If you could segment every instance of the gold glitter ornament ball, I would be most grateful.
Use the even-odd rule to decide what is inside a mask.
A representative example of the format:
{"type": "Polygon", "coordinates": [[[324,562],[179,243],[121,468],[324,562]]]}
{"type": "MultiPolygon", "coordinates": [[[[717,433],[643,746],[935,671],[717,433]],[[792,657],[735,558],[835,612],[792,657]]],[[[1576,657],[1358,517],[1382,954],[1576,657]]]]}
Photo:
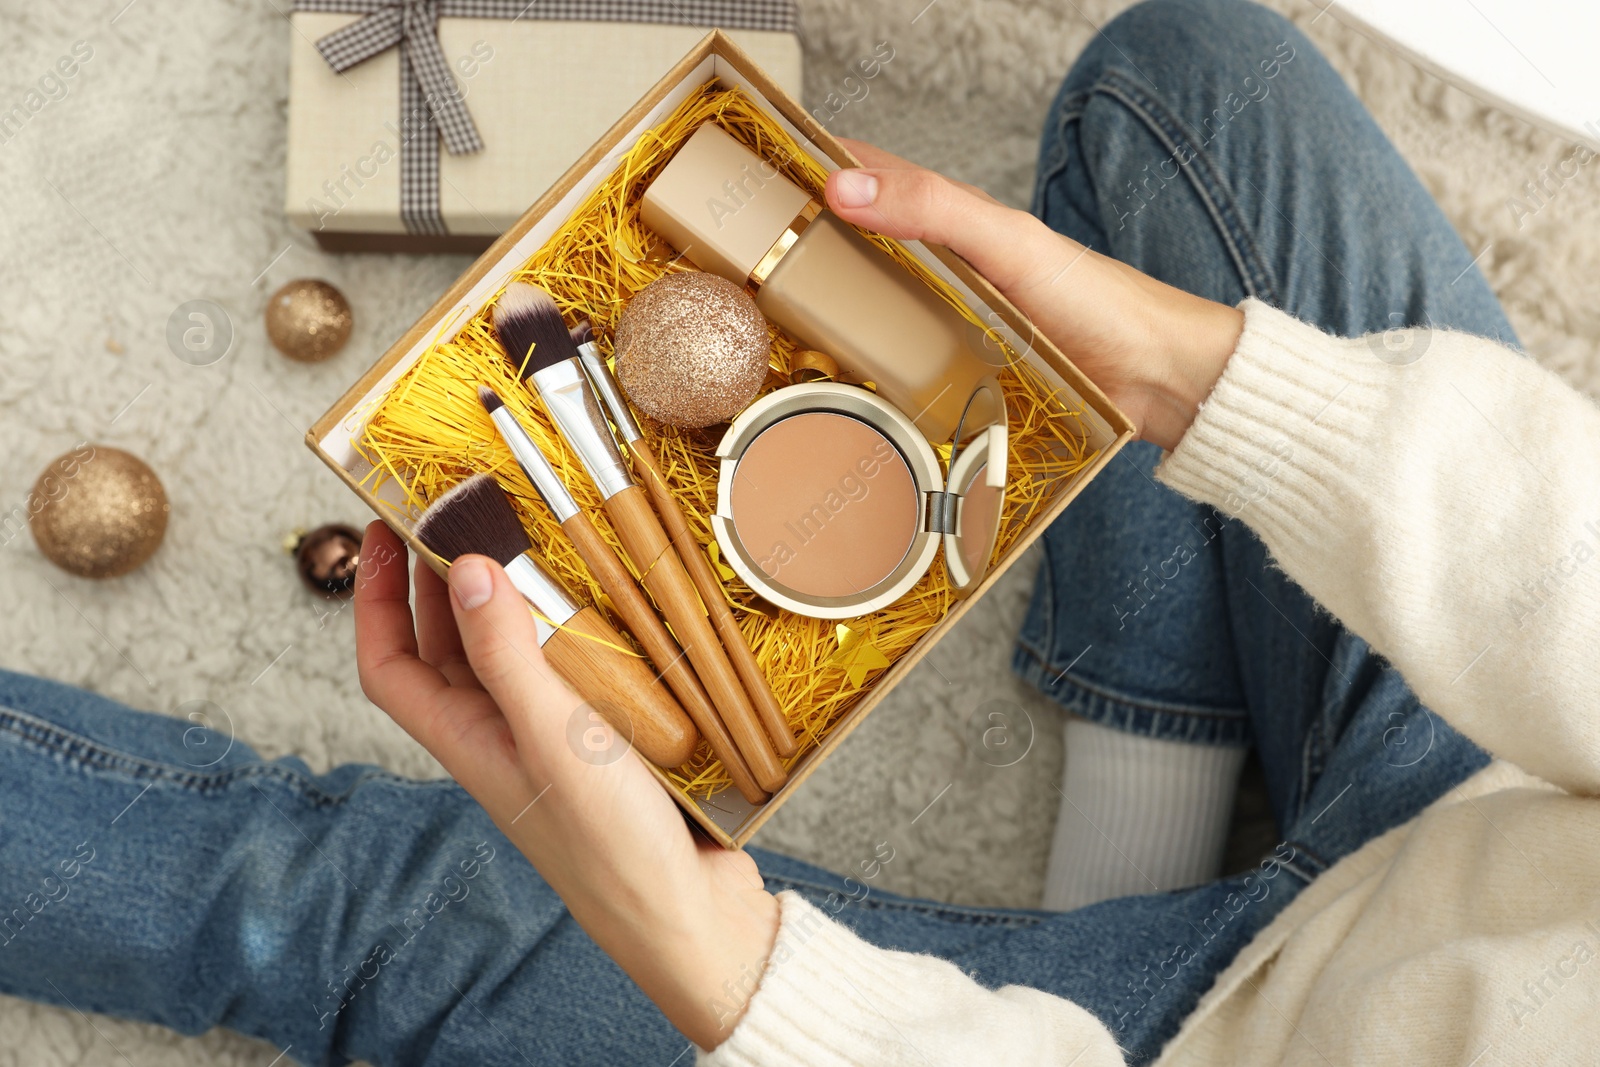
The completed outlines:
{"type": "Polygon", "coordinates": [[[52,462],[38,478],[29,499],[30,527],[41,552],[60,568],[82,577],[100,579],[122,576],[145,562],[161,544],[168,521],[169,505],[163,486],[154,471],[140,459],[120,449],[86,444],[52,462]]]}
{"type": "Polygon", "coordinates": [[[287,357],[300,362],[320,362],[338,353],[349,339],[354,316],[344,295],[332,285],[316,279],[299,279],[288,283],[271,295],[265,313],[266,329],[272,344],[287,357]]]}
{"type": "Polygon", "coordinates": [[[717,275],[701,272],[667,274],[640,291],[624,310],[615,335],[616,371],[619,383],[639,410],[661,422],[688,430],[728,421],[752,401],[767,379],[770,344],[769,326],[749,294],[741,287],[717,275]]]}

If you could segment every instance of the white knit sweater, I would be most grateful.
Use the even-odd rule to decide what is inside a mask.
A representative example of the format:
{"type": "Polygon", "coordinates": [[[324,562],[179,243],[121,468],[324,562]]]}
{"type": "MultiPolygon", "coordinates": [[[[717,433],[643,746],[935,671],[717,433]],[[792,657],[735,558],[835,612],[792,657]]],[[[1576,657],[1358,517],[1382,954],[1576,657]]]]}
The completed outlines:
{"type": "MultiPolygon", "coordinates": [[[[1158,477],[1187,496],[1240,514],[1304,590],[1397,666],[1423,703],[1498,758],[1414,819],[1331,866],[1241,952],[1163,1051],[1157,1067],[1198,1064],[1421,1065],[1600,1063],[1600,411],[1532,361],[1486,340],[1444,331],[1413,338],[1424,354],[1408,366],[1381,361],[1368,341],[1334,339],[1254,300],[1245,302],[1246,328],[1218,386],[1158,477]]],[[[784,894],[777,946],[742,1021],[701,1067],[873,1064],[1121,1065],[1124,1059],[1108,1029],[1076,1004],[1021,986],[989,991],[944,960],[871,947],[793,894],[784,894]]]]}

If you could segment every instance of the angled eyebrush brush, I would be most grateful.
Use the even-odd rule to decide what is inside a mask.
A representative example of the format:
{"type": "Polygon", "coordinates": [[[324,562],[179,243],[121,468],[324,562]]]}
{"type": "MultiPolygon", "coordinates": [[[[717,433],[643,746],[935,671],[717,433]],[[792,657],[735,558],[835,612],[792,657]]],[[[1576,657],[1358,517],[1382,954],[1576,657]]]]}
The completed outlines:
{"type": "Polygon", "coordinates": [[[664,526],[708,610],[729,657],[779,757],[787,758],[795,754],[797,747],[783,710],[737,623],[722,588],[705,553],[691,531],[680,504],[667,486],[655,453],[645,441],[614,376],[592,339],[592,328],[587,318],[569,331],[585,368],[625,447],[632,455],[639,480],[643,483],[664,526]]]}
{"type": "Polygon", "coordinates": [[[687,659],[615,552],[602,539],[589,517],[579,508],[541,450],[500,396],[487,386],[479,386],[478,397],[510,451],[617,610],[619,616],[642,645],[660,673],[726,769],[741,794],[752,803],[760,803],[768,795],[757,785],[687,659]]]}
{"type": "Polygon", "coordinates": [[[615,440],[554,299],[542,289],[520,282],[510,284],[498,299],[493,312],[494,328],[511,364],[541,398],[555,425],[594,481],[624,549],[685,650],[757,782],[768,792],[777,792],[788,776],[703,608],[701,598],[650,505],[643,489],[635,484],[618,451],[615,440]]]}
{"type": "Polygon", "coordinates": [[[480,473],[455,486],[426,508],[413,532],[432,551],[449,562],[464,554],[482,554],[501,563],[512,583],[535,610],[539,644],[549,664],[649,761],[667,769],[680,766],[692,756],[698,740],[694,726],[644,661],[625,652],[623,640],[593,607],[578,605],[563,586],[531,555],[532,542],[505,494],[491,477],[480,473]]]}

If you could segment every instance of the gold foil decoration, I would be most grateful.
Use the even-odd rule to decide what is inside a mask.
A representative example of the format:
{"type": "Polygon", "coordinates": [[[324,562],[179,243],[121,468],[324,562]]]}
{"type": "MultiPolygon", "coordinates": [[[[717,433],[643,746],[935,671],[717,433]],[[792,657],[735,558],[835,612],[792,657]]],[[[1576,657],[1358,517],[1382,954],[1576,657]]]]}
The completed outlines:
{"type": "Polygon", "coordinates": [[[707,546],[708,555],[715,571],[724,582],[731,582],[738,579],[738,575],[731,566],[724,562],[721,556],[720,543],[713,539],[707,546]]]}
{"type": "Polygon", "coordinates": [[[824,666],[842,669],[853,686],[859,689],[865,684],[867,674],[871,671],[887,668],[891,662],[873,642],[873,631],[869,628],[858,630],[842,623],[836,626],[837,649],[825,662],[824,666]]]}
{"type": "Polygon", "coordinates": [[[298,279],[288,283],[275,292],[269,300],[265,313],[266,330],[273,345],[284,355],[299,362],[311,363],[326,360],[339,352],[347,342],[353,325],[353,315],[348,301],[338,289],[322,280],[298,279]]]}
{"type": "Polygon", "coordinates": [[[163,486],[154,471],[140,459],[120,449],[85,444],[53,461],[37,479],[29,499],[30,527],[42,554],[66,571],[87,578],[101,579],[122,576],[145,562],[160,547],[171,510],[163,486]]]}
{"type": "Polygon", "coordinates": [[[840,378],[840,367],[832,357],[821,351],[810,349],[796,351],[790,362],[790,379],[792,383],[799,384],[824,380],[835,381],[840,378]]]}

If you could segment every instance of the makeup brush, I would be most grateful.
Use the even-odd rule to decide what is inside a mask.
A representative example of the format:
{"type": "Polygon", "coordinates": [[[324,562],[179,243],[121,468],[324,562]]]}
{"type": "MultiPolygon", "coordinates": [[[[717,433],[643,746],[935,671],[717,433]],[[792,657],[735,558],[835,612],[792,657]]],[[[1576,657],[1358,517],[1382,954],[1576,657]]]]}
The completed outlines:
{"type": "Polygon", "coordinates": [[[545,456],[499,395],[487,386],[479,386],[478,398],[518,463],[613,604],[621,618],[640,643],[729,774],[740,793],[753,804],[767,798],[750,773],[709,698],[678,645],[645,598],[634,579],[609,545],[605,543],[587,515],[579,508],[545,456]]]}
{"type": "Polygon", "coordinates": [[[691,758],[698,741],[693,725],[644,661],[627,653],[622,639],[593,607],[577,605],[563,586],[531,555],[532,542],[505,494],[491,477],[480,473],[455,486],[428,507],[416,524],[415,535],[432,551],[449,562],[464,554],[482,554],[501,563],[512,583],[535,610],[539,644],[547,660],[569,684],[645,757],[660,767],[676,768],[691,758]]]}
{"type": "Polygon", "coordinates": [[[514,369],[539,395],[563,438],[578,456],[602,496],[604,506],[628,556],[684,648],[757,782],[768,792],[776,792],[788,777],[702,607],[700,597],[641,488],[635,483],[623,461],[568,330],[552,297],[541,289],[521,282],[510,284],[495,303],[494,328],[514,369]]]}
{"type": "Polygon", "coordinates": [[[711,619],[778,756],[788,758],[798,750],[782,708],[737,623],[724,592],[700,544],[693,536],[681,507],[667,485],[654,452],[645,441],[617,381],[592,341],[592,328],[586,318],[570,331],[585,369],[611,417],[624,446],[632,455],[637,473],[648,492],[664,526],[710,614],[711,619]]]}

